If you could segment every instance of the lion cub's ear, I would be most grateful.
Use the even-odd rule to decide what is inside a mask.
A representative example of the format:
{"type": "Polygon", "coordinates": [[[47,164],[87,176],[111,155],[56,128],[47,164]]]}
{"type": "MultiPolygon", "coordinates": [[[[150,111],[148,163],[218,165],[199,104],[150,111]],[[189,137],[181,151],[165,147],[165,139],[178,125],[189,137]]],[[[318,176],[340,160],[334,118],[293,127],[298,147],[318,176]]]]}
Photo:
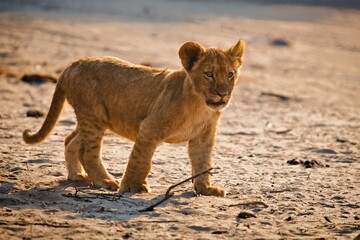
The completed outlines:
{"type": "Polygon", "coordinates": [[[241,40],[240,39],[237,43],[226,51],[227,54],[236,61],[238,61],[239,65],[239,67],[242,63],[242,59],[245,46],[245,41],[241,40]]]}
{"type": "Polygon", "coordinates": [[[197,43],[192,41],[188,41],[190,42],[186,42],[180,47],[179,52],[179,56],[181,60],[182,64],[186,71],[190,72],[193,68],[195,63],[200,60],[202,56],[206,51],[204,47],[197,43]]]}

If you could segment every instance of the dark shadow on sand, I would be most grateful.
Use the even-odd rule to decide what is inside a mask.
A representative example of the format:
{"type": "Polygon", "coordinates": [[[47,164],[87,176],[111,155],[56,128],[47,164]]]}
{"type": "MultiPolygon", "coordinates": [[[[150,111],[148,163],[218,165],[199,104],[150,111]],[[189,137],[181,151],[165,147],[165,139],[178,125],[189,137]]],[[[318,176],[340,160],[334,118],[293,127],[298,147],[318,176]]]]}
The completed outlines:
{"type": "MultiPolygon", "coordinates": [[[[164,197],[164,193],[159,195],[150,200],[139,197],[129,193],[121,194],[114,192],[110,192],[103,189],[90,186],[90,184],[85,182],[76,182],[65,180],[59,182],[58,186],[46,188],[35,188],[25,191],[20,191],[11,193],[11,185],[5,183],[1,183],[0,188],[0,206],[14,210],[35,209],[41,210],[45,212],[58,211],[69,212],[69,219],[80,218],[94,218],[119,221],[126,221],[144,215],[148,215],[157,211],[139,212],[139,210],[146,208],[164,197]]],[[[182,199],[188,199],[197,196],[192,192],[185,192],[181,194],[177,194],[157,207],[158,209],[163,207],[170,203],[175,206],[187,204],[182,199]]]]}

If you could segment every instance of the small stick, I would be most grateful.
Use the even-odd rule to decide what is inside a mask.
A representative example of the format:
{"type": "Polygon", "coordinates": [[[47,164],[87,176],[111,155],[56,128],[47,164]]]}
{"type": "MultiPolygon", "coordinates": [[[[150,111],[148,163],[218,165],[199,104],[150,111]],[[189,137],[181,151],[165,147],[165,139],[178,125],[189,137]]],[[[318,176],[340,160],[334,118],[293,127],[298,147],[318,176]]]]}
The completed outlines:
{"type": "Polygon", "coordinates": [[[324,216],[324,218],[327,222],[332,223],[332,221],[326,216],[324,216]]]}
{"type": "Polygon", "coordinates": [[[268,206],[266,203],[259,201],[251,201],[249,202],[245,202],[234,204],[228,205],[228,207],[234,207],[246,205],[253,206],[261,205],[262,206],[265,208],[269,207],[268,206]]]}
{"type": "Polygon", "coordinates": [[[287,101],[291,99],[290,97],[283,95],[270,92],[263,92],[262,91],[261,96],[267,96],[276,97],[283,101],[287,101]]]}
{"type": "Polygon", "coordinates": [[[269,132],[273,132],[277,134],[285,134],[293,130],[291,129],[287,129],[285,130],[275,131],[271,131],[269,132]]]}
{"type": "Polygon", "coordinates": [[[96,198],[109,200],[110,201],[116,201],[121,198],[122,198],[124,193],[116,195],[109,193],[95,193],[83,191],[81,188],[79,188],[73,187],[75,188],[75,192],[73,196],[71,196],[70,197],[80,199],[96,199],[96,198]],[[79,193],[84,193],[93,196],[80,196],[79,193]]]}
{"type": "MultiPolygon", "coordinates": [[[[125,192],[120,194],[104,193],[99,193],[83,192],[87,194],[96,196],[96,198],[104,199],[110,201],[116,201],[122,198],[125,192]]],[[[87,197],[90,198],[92,197],[87,197]]]]}
{"type": "Polygon", "coordinates": [[[180,221],[176,220],[159,220],[155,221],[153,220],[150,220],[146,221],[137,221],[133,223],[156,223],[154,224],[161,223],[176,223],[180,221]]]}
{"type": "Polygon", "coordinates": [[[27,162],[25,163],[27,170],[28,171],[29,171],[29,167],[27,162]]]}
{"type": "Polygon", "coordinates": [[[206,173],[211,173],[209,172],[215,168],[210,168],[206,170],[184,180],[180,182],[170,186],[167,190],[164,197],[157,202],[144,209],[138,210],[138,212],[142,212],[153,211],[155,207],[156,207],[170,198],[175,194],[171,192],[172,189],[186,182],[194,179],[206,173]]]}

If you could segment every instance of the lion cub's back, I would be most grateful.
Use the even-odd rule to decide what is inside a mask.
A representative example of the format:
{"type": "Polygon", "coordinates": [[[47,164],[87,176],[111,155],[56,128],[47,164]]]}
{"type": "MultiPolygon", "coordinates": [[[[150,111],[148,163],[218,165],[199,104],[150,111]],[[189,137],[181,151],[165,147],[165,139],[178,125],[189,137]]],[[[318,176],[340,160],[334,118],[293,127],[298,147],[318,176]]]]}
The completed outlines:
{"type": "Polygon", "coordinates": [[[166,75],[167,71],[160,70],[138,65],[119,59],[120,58],[105,56],[107,57],[91,57],[79,59],[66,68],[60,81],[59,84],[61,84],[67,93],[68,98],[72,96],[85,93],[88,95],[95,93],[99,94],[114,95],[112,96],[128,94],[132,92],[136,93],[138,89],[154,88],[166,75]]]}

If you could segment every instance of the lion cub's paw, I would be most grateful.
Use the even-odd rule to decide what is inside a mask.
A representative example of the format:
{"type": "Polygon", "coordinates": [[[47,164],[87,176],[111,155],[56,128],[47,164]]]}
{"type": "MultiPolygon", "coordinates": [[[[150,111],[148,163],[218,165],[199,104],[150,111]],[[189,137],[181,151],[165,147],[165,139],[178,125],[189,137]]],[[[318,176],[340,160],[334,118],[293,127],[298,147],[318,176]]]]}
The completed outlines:
{"type": "Polygon", "coordinates": [[[119,192],[127,192],[136,193],[149,192],[151,191],[150,188],[146,182],[141,183],[135,182],[127,182],[122,181],[119,192]]]}
{"type": "Polygon", "coordinates": [[[113,178],[109,178],[105,179],[99,180],[95,182],[93,180],[93,184],[96,186],[100,187],[113,191],[118,191],[120,187],[120,182],[117,180],[113,178]]]}
{"type": "Polygon", "coordinates": [[[208,187],[202,186],[204,187],[195,187],[196,193],[200,195],[211,196],[217,196],[222,197],[226,196],[226,192],[223,188],[216,186],[206,186],[208,187]]]}
{"type": "Polygon", "coordinates": [[[68,178],[68,180],[76,181],[80,182],[78,181],[90,181],[90,180],[87,174],[85,173],[75,173],[77,174],[72,174],[70,175],[69,173],[68,178]]]}

